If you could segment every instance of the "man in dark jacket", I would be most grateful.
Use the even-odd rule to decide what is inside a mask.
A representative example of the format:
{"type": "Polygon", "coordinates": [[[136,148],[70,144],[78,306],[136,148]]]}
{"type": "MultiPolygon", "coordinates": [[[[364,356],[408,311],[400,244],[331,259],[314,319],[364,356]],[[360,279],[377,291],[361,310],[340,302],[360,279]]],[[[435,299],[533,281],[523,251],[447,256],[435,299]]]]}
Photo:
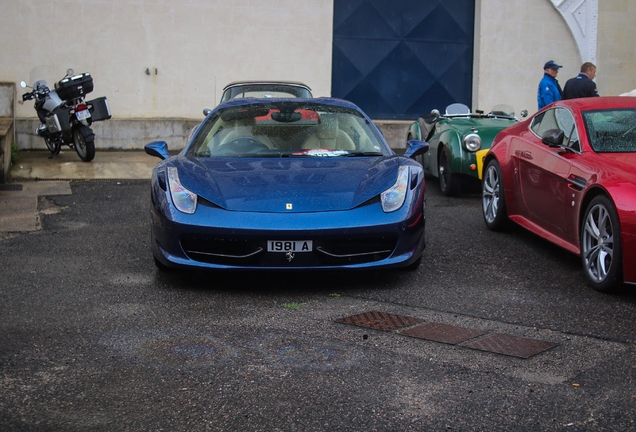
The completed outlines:
{"type": "Polygon", "coordinates": [[[578,76],[570,79],[567,81],[563,90],[563,99],[569,99],[589,97],[598,97],[599,95],[597,89],[596,84],[593,80],[596,76],[596,67],[592,62],[587,62],[582,65],[578,76]]]}
{"type": "Polygon", "coordinates": [[[559,70],[562,66],[557,64],[552,59],[544,64],[544,76],[539,83],[537,95],[538,108],[539,110],[551,103],[562,99],[562,90],[556,78],[559,70]]]}

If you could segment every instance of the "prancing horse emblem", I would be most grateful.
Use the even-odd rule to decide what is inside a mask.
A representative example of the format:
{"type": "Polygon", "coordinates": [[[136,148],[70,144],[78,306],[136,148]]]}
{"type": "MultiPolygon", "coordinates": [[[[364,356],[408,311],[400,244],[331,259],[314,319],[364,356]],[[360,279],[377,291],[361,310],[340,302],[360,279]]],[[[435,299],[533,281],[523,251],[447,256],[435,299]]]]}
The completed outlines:
{"type": "Polygon", "coordinates": [[[289,251],[287,252],[286,253],[286,257],[289,263],[290,262],[294,259],[295,256],[293,252],[289,251]]]}

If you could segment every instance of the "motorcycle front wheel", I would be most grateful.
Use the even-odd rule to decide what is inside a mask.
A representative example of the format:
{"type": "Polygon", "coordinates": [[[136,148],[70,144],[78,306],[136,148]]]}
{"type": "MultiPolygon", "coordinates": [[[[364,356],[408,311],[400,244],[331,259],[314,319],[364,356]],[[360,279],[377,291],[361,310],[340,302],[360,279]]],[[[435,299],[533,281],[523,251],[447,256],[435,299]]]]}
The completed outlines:
{"type": "Polygon", "coordinates": [[[82,161],[89,162],[93,160],[95,156],[94,134],[88,126],[82,125],[77,125],[73,130],[73,139],[75,150],[82,161]]]}
{"type": "Polygon", "coordinates": [[[53,140],[50,138],[44,138],[47,147],[52,154],[52,155],[56,155],[60,153],[61,147],[61,142],[58,140],[53,140]]]}

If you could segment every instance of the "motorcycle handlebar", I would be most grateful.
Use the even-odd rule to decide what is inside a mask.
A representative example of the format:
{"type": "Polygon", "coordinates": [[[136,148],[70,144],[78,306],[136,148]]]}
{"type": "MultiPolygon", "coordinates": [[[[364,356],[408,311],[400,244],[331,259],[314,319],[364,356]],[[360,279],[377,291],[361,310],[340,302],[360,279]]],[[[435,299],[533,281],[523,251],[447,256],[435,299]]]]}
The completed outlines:
{"type": "Polygon", "coordinates": [[[22,95],[22,99],[23,101],[30,100],[36,97],[37,96],[42,97],[49,93],[50,91],[48,87],[44,86],[38,86],[33,89],[33,91],[29,92],[26,93],[22,95]]]}

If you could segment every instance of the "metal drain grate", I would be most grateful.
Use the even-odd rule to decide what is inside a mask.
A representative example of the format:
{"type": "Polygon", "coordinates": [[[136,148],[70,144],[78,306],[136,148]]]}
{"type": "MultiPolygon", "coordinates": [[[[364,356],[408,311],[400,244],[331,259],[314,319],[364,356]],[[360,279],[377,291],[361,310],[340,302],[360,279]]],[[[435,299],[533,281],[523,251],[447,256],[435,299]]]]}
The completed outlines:
{"type": "Polygon", "coordinates": [[[0,184],[0,191],[22,191],[23,187],[22,184],[0,184]]]}
{"type": "Polygon", "coordinates": [[[522,358],[526,359],[539,353],[554,347],[556,344],[544,341],[525,338],[502,334],[492,334],[480,339],[468,343],[462,346],[474,349],[484,351],[522,358]]]}
{"type": "Polygon", "coordinates": [[[378,311],[372,311],[337,319],[336,322],[384,331],[391,331],[398,330],[397,334],[415,338],[456,345],[477,350],[522,358],[526,359],[556,346],[557,344],[549,342],[496,333],[490,334],[486,331],[472,329],[440,323],[430,322],[426,323],[421,319],[378,311]],[[424,323],[408,329],[404,329],[419,323],[424,323]]]}
{"type": "Polygon", "coordinates": [[[384,331],[389,331],[410,326],[422,322],[423,320],[411,317],[403,316],[377,311],[371,311],[335,320],[337,322],[384,331]]]}
{"type": "Polygon", "coordinates": [[[476,330],[461,327],[438,323],[430,322],[408,329],[397,332],[403,335],[411,337],[450,344],[458,344],[488,333],[486,331],[476,330]]]}

